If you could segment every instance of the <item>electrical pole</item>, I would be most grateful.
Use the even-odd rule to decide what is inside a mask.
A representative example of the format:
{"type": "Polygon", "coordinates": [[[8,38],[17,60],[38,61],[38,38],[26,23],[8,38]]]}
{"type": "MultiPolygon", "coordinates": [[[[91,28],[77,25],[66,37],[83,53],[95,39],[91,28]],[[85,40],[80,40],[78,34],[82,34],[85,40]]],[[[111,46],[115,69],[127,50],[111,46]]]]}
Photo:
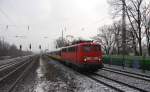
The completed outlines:
{"type": "Polygon", "coordinates": [[[63,28],[62,31],[62,46],[64,46],[63,34],[63,28]]]}
{"type": "Polygon", "coordinates": [[[66,45],[64,43],[64,31],[66,31],[66,27],[65,26],[62,30],[62,46],[66,45]]]}
{"type": "Polygon", "coordinates": [[[29,24],[27,29],[30,30],[30,27],[29,24]]]}
{"type": "Polygon", "coordinates": [[[31,50],[31,43],[29,46],[30,52],[31,50]]]}
{"type": "Polygon", "coordinates": [[[125,4],[125,0],[122,0],[122,50],[123,60],[122,65],[124,69],[125,59],[125,57],[124,57],[126,53],[126,17],[125,13],[126,11],[125,4]]]}

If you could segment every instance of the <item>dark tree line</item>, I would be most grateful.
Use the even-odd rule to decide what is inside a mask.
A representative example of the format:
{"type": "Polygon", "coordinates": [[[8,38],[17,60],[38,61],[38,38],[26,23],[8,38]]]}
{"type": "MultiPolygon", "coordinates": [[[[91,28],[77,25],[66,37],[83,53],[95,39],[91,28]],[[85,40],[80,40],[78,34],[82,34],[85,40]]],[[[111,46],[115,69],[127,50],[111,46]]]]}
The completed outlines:
{"type": "Polygon", "coordinates": [[[7,56],[14,57],[28,54],[31,54],[31,52],[26,51],[22,51],[18,49],[15,45],[11,45],[8,43],[0,39],[0,57],[7,56]]]}

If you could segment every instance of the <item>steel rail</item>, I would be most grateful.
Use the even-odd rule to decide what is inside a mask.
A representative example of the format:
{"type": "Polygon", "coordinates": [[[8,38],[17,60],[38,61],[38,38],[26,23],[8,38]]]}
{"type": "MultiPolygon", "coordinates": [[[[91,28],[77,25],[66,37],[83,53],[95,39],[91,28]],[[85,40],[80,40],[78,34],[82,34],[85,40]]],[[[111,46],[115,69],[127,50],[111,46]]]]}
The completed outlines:
{"type": "MultiPolygon", "coordinates": [[[[89,78],[99,83],[111,88],[119,92],[125,92],[125,91],[118,88],[109,84],[102,81],[98,79],[88,75],[82,74],[84,75],[89,78]]],[[[81,74],[83,73],[79,73],[81,74]]]]}
{"type": "Polygon", "coordinates": [[[23,64],[16,68],[12,71],[6,75],[4,77],[0,78],[0,82],[1,82],[14,73],[19,69],[21,68],[28,63],[29,63],[30,59],[28,62],[24,62],[23,64]]]}
{"type": "Polygon", "coordinates": [[[126,86],[132,88],[136,90],[138,90],[142,92],[149,92],[145,90],[134,86],[128,84],[121,81],[120,81],[107,77],[106,76],[95,73],[92,73],[95,75],[106,78],[106,79],[117,82],[118,83],[126,86]]]}
{"type": "Polygon", "coordinates": [[[138,76],[150,78],[150,75],[140,74],[141,73],[130,72],[125,70],[121,70],[113,68],[107,67],[105,65],[104,69],[105,68],[112,70],[123,72],[125,72],[131,74],[138,75],[138,76]]]}
{"type": "MultiPolygon", "coordinates": [[[[71,69],[77,72],[76,72],[85,76],[101,84],[104,84],[106,86],[110,87],[111,88],[117,91],[119,91],[119,92],[126,92],[124,90],[122,90],[116,87],[109,84],[99,80],[99,79],[93,77],[83,73],[82,73],[71,68],[70,68],[71,69]]],[[[145,89],[137,88],[138,87],[133,86],[126,83],[124,83],[120,81],[115,80],[102,75],[100,75],[95,73],[92,73],[93,75],[96,75],[102,77],[106,79],[116,82],[117,83],[133,89],[138,90],[142,92],[149,92],[143,89],[145,89]]],[[[56,60],[56,61],[59,61],[59,59],[55,59],[55,58],[51,57],[51,59],[56,60]]],[[[69,68],[69,67],[68,68],[69,68]]]]}
{"type": "Polygon", "coordinates": [[[9,62],[5,64],[0,65],[0,69],[3,69],[5,67],[9,66],[9,65],[17,62],[19,61],[14,60],[16,61],[9,62]]]}
{"type": "Polygon", "coordinates": [[[11,92],[19,81],[22,79],[20,78],[24,78],[23,77],[29,70],[33,65],[35,63],[34,59],[33,61],[31,60],[33,62],[29,63],[29,67],[28,65],[21,74],[10,87],[9,87],[7,92],[11,92]]]}
{"type": "MultiPolygon", "coordinates": [[[[19,59],[16,60],[15,58],[15,60],[8,62],[4,64],[0,65],[0,69],[4,69],[3,68],[15,63],[19,62],[21,60],[19,59]]],[[[27,61],[25,60],[30,59],[28,58],[22,61],[27,61]]],[[[21,57],[21,59],[22,59],[22,58],[21,57]]]]}
{"type": "Polygon", "coordinates": [[[106,68],[102,68],[104,69],[100,69],[102,70],[111,72],[123,75],[135,78],[143,80],[148,81],[150,82],[150,78],[144,77],[134,74],[128,73],[121,71],[111,70],[106,68]]]}
{"type": "MultiPolygon", "coordinates": [[[[93,77],[88,75],[84,73],[82,73],[72,68],[68,67],[67,66],[63,64],[64,66],[82,75],[83,75],[88,78],[97,82],[98,83],[102,84],[106,86],[115,90],[119,92],[125,92],[125,91],[120,89],[116,87],[106,83],[93,77]]],[[[50,57],[52,59],[56,61],[58,61],[59,64],[60,62],[59,63],[60,60],[53,57],[50,57]]],[[[48,57],[50,56],[46,56],[48,57]]]]}
{"type": "Polygon", "coordinates": [[[21,63],[27,60],[22,60],[24,61],[17,61],[10,64],[4,66],[0,68],[0,72],[1,72],[9,68],[21,63]]]}

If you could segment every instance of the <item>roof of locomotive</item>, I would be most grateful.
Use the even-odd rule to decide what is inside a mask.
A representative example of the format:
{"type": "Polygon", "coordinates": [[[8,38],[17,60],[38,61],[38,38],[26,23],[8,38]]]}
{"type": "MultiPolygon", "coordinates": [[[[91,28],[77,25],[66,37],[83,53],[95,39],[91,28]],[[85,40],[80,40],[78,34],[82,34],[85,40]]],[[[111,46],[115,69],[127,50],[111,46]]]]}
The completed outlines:
{"type": "Polygon", "coordinates": [[[71,47],[78,46],[91,45],[100,45],[100,44],[93,42],[82,42],[77,44],[76,44],[64,47],[61,47],[61,49],[71,47]]]}
{"type": "Polygon", "coordinates": [[[85,42],[77,44],[78,45],[100,45],[100,44],[93,42],[85,42]]]}

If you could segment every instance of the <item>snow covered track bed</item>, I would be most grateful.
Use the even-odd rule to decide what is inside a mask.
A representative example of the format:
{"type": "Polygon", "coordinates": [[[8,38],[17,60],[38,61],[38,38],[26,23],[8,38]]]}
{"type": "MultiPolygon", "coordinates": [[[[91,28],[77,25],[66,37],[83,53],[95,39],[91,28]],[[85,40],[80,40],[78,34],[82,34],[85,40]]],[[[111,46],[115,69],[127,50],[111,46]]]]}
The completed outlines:
{"type": "Polygon", "coordinates": [[[80,73],[83,74],[89,78],[99,83],[104,84],[104,85],[109,87],[119,92],[150,92],[147,90],[143,89],[139,87],[137,87],[133,85],[131,85],[127,83],[123,82],[124,81],[126,80],[121,81],[116,79],[114,79],[110,77],[107,77],[112,75],[111,74],[110,72],[108,76],[107,74],[107,76],[102,74],[103,73],[99,74],[101,73],[89,73],[91,74],[87,73],[80,73]]]}
{"type": "Polygon", "coordinates": [[[22,63],[28,59],[29,58],[21,60],[17,60],[10,62],[9,62],[5,64],[0,65],[0,74],[1,72],[0,78],[3,74],[1,73],[4,72],[8,71],[7,72],[12,70],[10,69],[12,69],[16,66],[22,63]]]}
{"type": "Polygon", "coordinates": [[[115,73],[120,74],[131,77],[143,80],[148,81],[150,82],[150,76],[148,75],[144,75],[136,73],[132,73],[127,71],[119,70],[111,68],[106,67],[101,70],[109,71],[115,73]]]}
{"type": "Polygon", "coordinates": [[[12,92],[17,83],[22,79],[23,79],[24,76],[33,65],[35,63],[33,59],[33,57],[31,57],[24,60],[20,61],[17,61],[13,63],[9,63],[9,64],[7,63],[8,66],[4,65],[3,64],[3,69],[2,67],[0,72],[2,75],[0,77],[0,92],[12,92]]]}
{"type": "MultiPolygon", "coordinates": [[[[113,84],[112,81],[108,81],[108,79],[106,83],[106,79],[102,78],[104,77],[100,78],[97,78],[93,76],[86,75],[87,77],[101,84],[105,84],[104,85],[109,87],[119,92],[123,92],[125,91],[121,88],[114,86],[114,82],[113,84]]],[[[116,82],[115,85],[117,85],[116,82]]]]}
{"type": "Polygon", "coordinates": [[[149,92],[141,88],[136,87],[132,85],[129,85],[129,84],[115,79],[111,78],[98,74],[95,73],[95,76],[93,75],[96,79],[104,81],[110,85],[114,85],[112,86],[115,87],[123,91],[120,92],[130,92],[128,91],[133,92],[149,92]]]}
{"type": "Polygon", "coordinates": [[[25,59],[28,59],[32,56],[34,55],[26,55],[28,56],[23,56],[14,58],[8,59],[0,60],[0,66],[2,66],[16,61],[20,61],[21,59],[21,61],[25,59]]]}
{"type": "Polygon", "coordinates": [[[39,81],[34,91],[37,92],[121,92],[116,90],[103,84],[92,79],[83,74],[73,70],[73,69],[70,68],[63,65],[57,61],[52,59],[48,59],[48,60],[45,59],[41,61],[41,68],[38,69],[39,74],[41,79],[39,81]],[[44,78],[44,75],[48,75],[46,76],[44,78]],[[43,72],[41,75],[42,70],[43,72]],[[46,62],[47,61],[49,62],[46,62]],[[53,80],[54,79],[56,80],[53,80]]]}
{"type": "Polygon", "coordinates": [[[100,69],[95,73],[84,73],[78,72],[73,70],[73,71],[78,73],[84,76],[89,78],[89,79],[94,81],[99,84],[103,85],[109,88],[119,92],[150,92],[150,79],[148,75],[141,74],[129,72],[128,71],[124,72],[126,71],[119,71],[118,69],[118,71],[114,69],[108,68],[104,67],[106,68],[100,69]]]}
{"type": "Polygon", "coordinates": [[[104,64],[105,68],[118,71],[123,72],[124,72],[137,75],[144,77],[146,77],[150,78],[150,71],[146,71],[146,69],[144,73],[143,70],[134,68],[124,67],[124,68],[123,70],[122,66],[112,65],[105,64],[105,66],[104,64]]]}
{"type": "Polygon", "coordinates": [[[150,82],[146,80],[148,80],[148,78],[146,79],[144,78],[143,80],[143,78],[136,75],[130,75],[118,72],[112,70],[108,70],[104,68],[105,69],[102,69],[96,73],[94,74],[97,76],[99,76],[118,83],[120,84],[136,90],[143,92],[150,92],[150,82]]]}

